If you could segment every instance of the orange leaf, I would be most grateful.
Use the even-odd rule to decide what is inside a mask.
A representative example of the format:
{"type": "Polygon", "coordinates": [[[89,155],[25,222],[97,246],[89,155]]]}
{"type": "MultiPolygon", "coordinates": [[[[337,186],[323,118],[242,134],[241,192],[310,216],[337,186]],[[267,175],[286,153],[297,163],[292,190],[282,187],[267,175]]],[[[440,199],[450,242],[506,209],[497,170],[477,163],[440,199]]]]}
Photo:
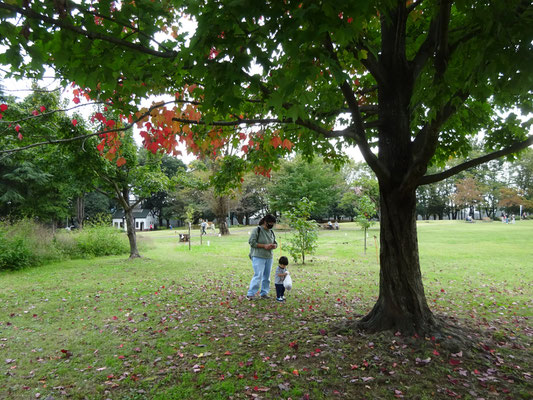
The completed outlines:
{"type": "Polygon", "coordinates": [[[124,157],[119,157],[116,162],[116,164],[119,168],[120,167],[125,164],[126,164],[126,161],[124,157]]]}
{"type": "Polygon", "coordinates": [[[283,148],[285,148],[290,151],[291,149],[294,145],[290,140],[286,139],[284,139],[282,145],[283,148]]]}
{"type": "Polygon", "coordinates": [[[277,135],[270,140],[270,144],[275,148],[280,147],[278,146],[282,145],[282,141],[277,135]]]}

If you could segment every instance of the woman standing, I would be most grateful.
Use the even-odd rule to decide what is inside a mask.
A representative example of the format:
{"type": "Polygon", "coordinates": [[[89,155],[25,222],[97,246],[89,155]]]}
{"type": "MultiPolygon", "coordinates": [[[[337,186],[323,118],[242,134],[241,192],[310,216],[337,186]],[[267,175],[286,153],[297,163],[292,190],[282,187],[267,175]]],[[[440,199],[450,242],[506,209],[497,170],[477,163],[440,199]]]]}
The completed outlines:
{"type": "Polygon", "coordinates": [[[268,214],[261,219],[257,228],[252,231],[249,240],[250,248],[250,257],[252,261],[252,265],[254,272],[247,294],[247,299],[252,300],[259,289],[261,289],[260,294],[261,298],[267,299],[270,298],[268,295],[270,288],[270,276],[273,260],[273,250],[277,248],[277,244],[274,233],[272,230],[276,222],[275,216],[268,214]]]}

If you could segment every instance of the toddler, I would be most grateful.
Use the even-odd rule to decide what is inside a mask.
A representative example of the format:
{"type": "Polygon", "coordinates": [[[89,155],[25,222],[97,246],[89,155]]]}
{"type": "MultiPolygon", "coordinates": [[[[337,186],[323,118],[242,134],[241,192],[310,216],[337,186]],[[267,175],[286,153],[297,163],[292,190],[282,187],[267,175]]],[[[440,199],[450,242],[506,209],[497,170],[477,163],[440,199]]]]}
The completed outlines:
{"type": "Polygon", "coordinates": [[[278,302],[284,302],[285,300],[284,294],[285,290],[284,284],[285,277],[289,274],[286,270],[289,263],[288,258],[282,255],[279,260],[277,268],[275,274],[275,278],[276,298],[278,302]]]}

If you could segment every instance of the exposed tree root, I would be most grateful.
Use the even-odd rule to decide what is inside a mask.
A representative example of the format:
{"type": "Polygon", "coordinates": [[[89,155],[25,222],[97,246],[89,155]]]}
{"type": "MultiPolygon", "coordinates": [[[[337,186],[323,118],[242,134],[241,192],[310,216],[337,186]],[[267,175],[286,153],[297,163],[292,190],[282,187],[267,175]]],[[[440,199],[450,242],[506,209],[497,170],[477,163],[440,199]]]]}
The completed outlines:
{"type": "MultiPolygon", "coordinates": [[[[367,315],[361,319],[350,320],[346,320],[335,323],[331,328],[331,331],[338,334],[358,336],[362,334],[389,334],[409,338],[415,344],[422,339],[429,339],[434,342],[439,343],[441,347],[451,353],[455,353],[464,350],[469,349],[478,344],[479,337],[483,336],[483,332],[466,326],[458,326],[452,319],[445,317],[433,315],[429,322],[425,325],[417,324],[418,329],[413,329],[414,325],[409,323],[397,325],[393,325],[388,322],[382,323],[378,323],[367,315]]],[[[360,315],[354,315],[358,318],[363,317],[360,315]]]]}

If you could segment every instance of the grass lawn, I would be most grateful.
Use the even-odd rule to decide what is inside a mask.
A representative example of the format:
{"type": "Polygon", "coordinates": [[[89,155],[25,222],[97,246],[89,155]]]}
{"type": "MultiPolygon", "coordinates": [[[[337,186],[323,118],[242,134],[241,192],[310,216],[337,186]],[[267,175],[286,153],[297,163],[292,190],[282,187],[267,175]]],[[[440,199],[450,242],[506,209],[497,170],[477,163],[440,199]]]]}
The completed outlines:
{"type": "MultiPolygon", "coordinates": [[[[230,237],[205,236],[201,246],[197,231],[190,251],[186,243],[178,243],[177,230],[140,233],[142,260],[127,261],[124,256],[62,262],[16,272],[0,273],[0,399],[321,399],[529,399],[533,397],[532,313],[533,300],[533,221],[518,221],[514,224],[444,221],[418,223],[420,256],[427,298],[434,312],[462,329],[470,344],[462,348],[450,349],[431,338],[412,338],[393,332],[370,335],[357,332],[339,334],[332,328],[339,323],[368,313],[377,298],[379,273],[374,236],[380,233],[375,225],[369,232],[367,253],[363,253],[363,233],[353,224],[341,224],[340,231],[320,231],[318,252],[304,265],[289,264],[294,286],[283,305],[271,300],[246,301],[245,295],[252,274],[247,243],[250,227],[232,228],[230,237]]],[[[282,249],[287,232],[276,232],[282,249]]]]}

